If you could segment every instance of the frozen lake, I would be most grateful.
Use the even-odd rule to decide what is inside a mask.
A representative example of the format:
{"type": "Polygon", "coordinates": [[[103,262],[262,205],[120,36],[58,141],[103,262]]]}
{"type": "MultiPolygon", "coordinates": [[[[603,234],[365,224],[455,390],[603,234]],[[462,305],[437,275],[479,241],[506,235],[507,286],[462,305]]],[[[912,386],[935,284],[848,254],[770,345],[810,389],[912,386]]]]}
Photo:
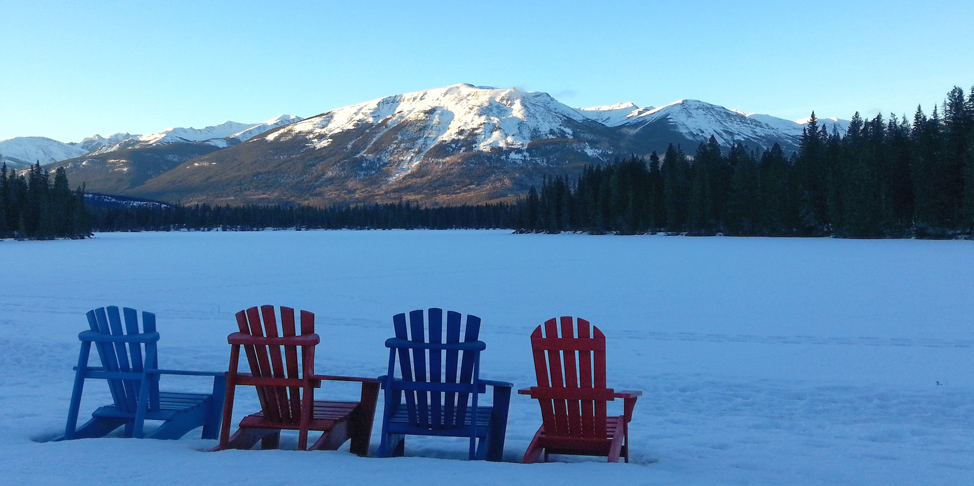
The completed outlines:
{"type": "MultiPolygon", "coordinates": [[[[705,485],[966,484],[974,475],[974,245],[966,241],[700,238],[653,236],[513,235],[506,231],[268,231],[248,232],[100,234],[83,241],[0,242],[0,468],[10,484],[100,484],[138,481],[143,484],[292,483],[318,478],[338,484],[372,482],[387,484],[413,478],[436,484],[550,483],[589,485],[619,480],[640,484],[705,485]],[[264,303],[314,311],[322,341],[316,354],[319,373],[370,376],[384,374],[393,313],[436,306],[482,317],[483,377],[513,382],[517,388],[535,385],[528,334],[546,319],[567,314],[586,318],[607,334],[609,387],[642,391],[630,429],[632,464],[610,464],[587,458],[557,457],[558,463],[526,466],[517,463],[541,420],[537,403],[521,395],[513,396],[504,464],[465,462],[465,443],[408,439],[406,459],[359,458],[346,452],[238,451],[202,453],[216,443],[199,439],[198,430],[175,442],[101,439],[56,443],[44,442],[63,430],[85,311],[114,304],[157,313],[162,368],[226,370],[235,311],[264,303]]],[[[111,400],[97,383],[86,390],[86,411],[111,400]]],[[[239,392],[235,413],[256,410],[256,396],[245,388],[239,392]]],[[[378,413],[371,446],[378,445],[378,413]]],[[[355,395],[354,388],[333,393],[355,395]]]]}

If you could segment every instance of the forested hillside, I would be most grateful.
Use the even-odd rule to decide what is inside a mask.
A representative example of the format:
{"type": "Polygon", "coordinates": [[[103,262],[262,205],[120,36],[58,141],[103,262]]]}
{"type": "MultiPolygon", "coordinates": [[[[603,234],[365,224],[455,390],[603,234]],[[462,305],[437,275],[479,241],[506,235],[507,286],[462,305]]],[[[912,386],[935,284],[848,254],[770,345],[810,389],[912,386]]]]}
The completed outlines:
{"type": "Polygon", "coordinates": [[[777,145],[759,154],[743,146],[721,147],[713,137],[690,156],[679,147],[670,145],[662,157],[654,153],[646,160],[633,158],[604,167],[589,167],[576,181],[563,177],[550,178],[518,204],[514,224],[529,231],[571,231],[635,233],[660,232],[731,235],[877,237],[948,237],[971,233],[974,228],[974,91],[966,99],[962,89],[954,88],[941,107],[935,107],[929,117],[918,107],[912,123],[894,116],[864,120],[856,113],[846,133],[829,132],[819,125],[813,113],[801,139],[799,150],[788,158],[777,145]]]}

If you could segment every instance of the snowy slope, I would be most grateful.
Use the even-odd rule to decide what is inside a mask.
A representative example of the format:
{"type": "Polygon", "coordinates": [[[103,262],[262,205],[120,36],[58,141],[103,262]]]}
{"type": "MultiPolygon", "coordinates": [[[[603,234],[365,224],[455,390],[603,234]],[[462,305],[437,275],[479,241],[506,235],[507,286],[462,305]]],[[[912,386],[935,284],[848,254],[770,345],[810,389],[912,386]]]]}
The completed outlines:
{"type": "Polygon", "coordinates": [[[36,163],[45,164],[84,155],[88,151],[76,145],[64,143],[45,137],[16,137],[0,141],[0,161],[7,164],[9,169],[19,169],[27,167],[36,163]]]}
{"type": "Polygon", "coordinates": [[[467,84],[459,84],[453,86],[392,96],[333,110],[305,120],[266,137],[267,141],[286,140],[296,137],[307,137],[309,146],[320,148],[330,145],[337,135],[355,130],[363,126],[382,126],[369,134],[374,142],[401,124],[410,124],[407,137],[397,136],[395,151],[399,153],[405,168],[415,166],[430,149],[438,144],[454,141],[470,142],[475,150],[488,151],[495,149],[522,149],[537,139],[572,138],[573,132],[566,121],[589,121],[588,117],[556,100],[546,93],[519,90],[478,87],[467,84]]]}

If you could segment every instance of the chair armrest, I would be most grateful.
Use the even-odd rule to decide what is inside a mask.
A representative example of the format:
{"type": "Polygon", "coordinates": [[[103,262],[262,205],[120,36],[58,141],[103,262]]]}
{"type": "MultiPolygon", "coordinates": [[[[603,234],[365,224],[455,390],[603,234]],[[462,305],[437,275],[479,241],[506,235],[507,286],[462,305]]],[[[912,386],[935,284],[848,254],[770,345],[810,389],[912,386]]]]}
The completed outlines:
{"type": "Polygon", "coordinates": [[[531,388],[523,388],[517,390],[517,393],[523,395],[530,395],[532,391],[531,388]]]}
{"type": "Polygon", "coordinates": [[[424,349],[445,350],[474,351],[486,349],[486,344],[481,341],[474,341],[458,343],[432,343],[416,342],[403,339],[391,338],[386,340],[385,345],[389,348],[424,349]]]}
{"type": "Polygon", "coordinates": [[[622,390],[615,393],[615,397],[624,399],[624,405],[625,421],[627,422],[631,421],[634,407],[638,397],[642,395],[642,391],[622,390]]]}
{"type": "Polygon", "coordinates": [[[255,336],[240,332],[235,332],[228,335],[228,344],[247,345],[286,345],[309,346],[317,345],[320,341],[319,335],[312,333],[298,336],[278,337],[255,336]]]}
{"type": "Polygon", "coordinates": [[[513,384],[509,382],[498,381],[494,380],[489,380],[481,379],[478,381],[482,384],[488,385],[496,388],[500,387],[507,388],[513,388],[513,384]]]}
{"type": "Polygon", "coordinates": [[[216,377],[223,376],[227,373],[224,371],[206,371],[184,370],[149,369],[145,371],[150,374],[184,375],[189,376],[201,376],[216,377]]]}
{"type": "Polygon", "coordinates": [[[80,341],[99,342],[128,343],[145,343],[159,341],[160,337],[159,332],[152,332],[136,334],[120,335],[111,335],[89,330],[80,332],[78,337],[80,341]]]}
{"type": "Polygon", "coordinates": [[[382,378],[354,377],[341,376],[329,375],[313,375],[308,378],[326,381],[336,381],[359,382],[364,384],[369,383],[379,383],[382,378]]]}

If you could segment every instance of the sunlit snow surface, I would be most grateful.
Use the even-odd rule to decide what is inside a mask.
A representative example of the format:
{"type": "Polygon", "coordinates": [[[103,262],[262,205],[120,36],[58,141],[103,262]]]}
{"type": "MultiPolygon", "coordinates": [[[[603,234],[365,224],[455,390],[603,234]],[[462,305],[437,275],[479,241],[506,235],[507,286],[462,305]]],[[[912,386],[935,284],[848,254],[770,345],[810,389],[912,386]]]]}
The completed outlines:
{"type": "MultiPolygon", "coordinates": [[[[974,478],[974,243],[959,241],[695,238],[655,236],[513,235],[505,231],[429,232],[425,231],[285,232],[101,234],[84,241],[0,242],[0,460],[3,484],[374,484],[427,483],[600,485],[605,484],[716,485],[961,485],[974,478]],[[406,459],[360,458],[345,452],[252,451],[201,452],[216,444],[193,433],[178,441],[106,439],[45,443],[63,429],[85,311],[108,304],[157,312],[162,368],[226,370],[234,311],[260,304],[287,305],[315,312],[322,342],[316,355],[319,373],[372,376],[384,373],[393,313],[434,306],[480,315],[484,321],[483,376],[527,387],[534,384],[528,334],[547,318],[566,314],[585,317],[607,334],[610,387],[643,390],[631,425],[632,463],[625,465],[560,455],[553,464],[517,464],[541,419],[536,402],[514,395],[503,464],[464,461],[464,443],[407,438],[406,459]]],[[[97,382],[87,387],[83,413],[109,401],[107,387],[97,382]]],[[[257,407],[255,393],[244,388],[238,395],[234,422],[257,407]]],[[[162,383],[168,389],[203,390],[206,383],[189,380],[162,383]]],[[[325,388],[333,396],[354,398],[355,388],[325,388]]],[[[376,419],[372,447],[377,447],[380,422],[376,419]]]]}

